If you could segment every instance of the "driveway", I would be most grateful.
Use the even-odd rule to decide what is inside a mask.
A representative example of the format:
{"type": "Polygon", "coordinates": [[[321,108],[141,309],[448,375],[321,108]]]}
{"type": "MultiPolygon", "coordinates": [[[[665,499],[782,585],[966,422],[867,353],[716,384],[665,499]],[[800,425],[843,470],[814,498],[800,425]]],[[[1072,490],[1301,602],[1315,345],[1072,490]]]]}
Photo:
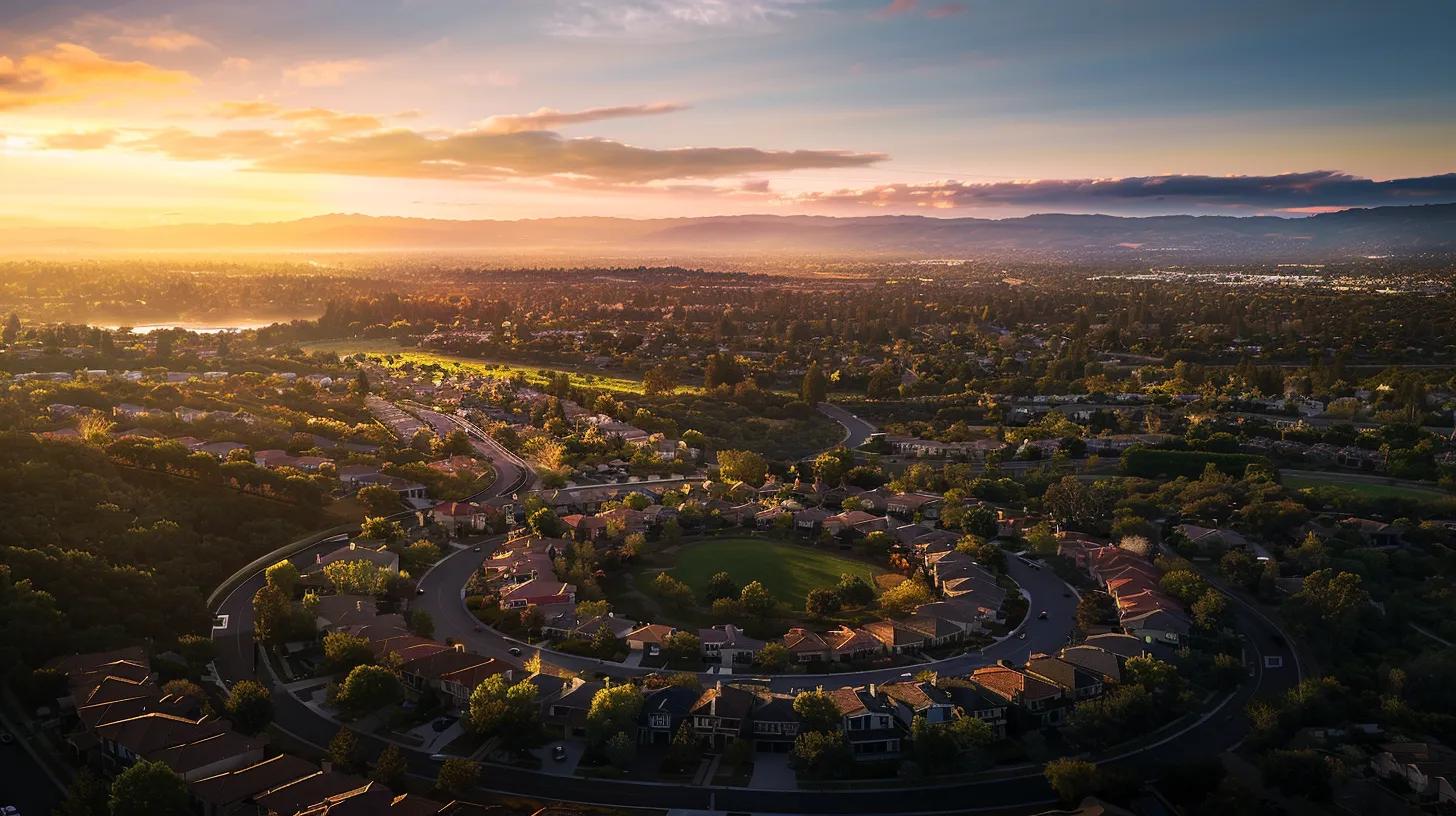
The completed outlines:
{"type": "Polygon", "coordinates": [[[531,753],[541,759],[540,773],[549,775],[573,777],[585,749],[584,743],[574,740],[558,741],[551,742],[531,753]],[[566,751],[566,756],[564,760],[553,759],[552,752],[557,745],[564,747],[566,751]]]}
{"type": "Polygon", "coordinates": [[[797,775],[790,766],[790,755],[786,753],[755,753],[753,757],[753,770],[749,785],[750,788],[760,790],[797,790],[797,775]]]}

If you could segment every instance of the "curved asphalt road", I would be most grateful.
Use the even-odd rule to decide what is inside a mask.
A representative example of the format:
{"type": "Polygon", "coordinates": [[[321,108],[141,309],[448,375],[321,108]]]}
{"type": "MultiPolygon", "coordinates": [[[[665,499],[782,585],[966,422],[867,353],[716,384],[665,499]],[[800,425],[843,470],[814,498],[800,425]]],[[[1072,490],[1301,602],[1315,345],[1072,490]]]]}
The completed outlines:
{"type": "Polygon", "coordinates": [[[878,430],[875,426],[843,408],[827,402],[822,402],[817,407],[819,411],[840,424],[845,428],[846,436],[837,446],[842,446],[852,450],[857,448],[868,440],[870,436],[878,430]]]}
{"type": "MultiPolygon", "coordinates": [[[[995,780],[911,789],[839,791],[776,791],[739,788],[716,788],[580,779],[488,765],[483,769],[482,790],[541,798],[623,806],[777,813],[894,813],[961,812],[978,809],[1034,809],[1052,800],[1052,793],[1039,773],[995,780]]],[[[1238,744],[1249,729],[1242,710],[1255,696],[1280,694],[1300,678],[1294,658],[1281,634],[1263,615],[1236,598],[1233,610],[1240,630],[1246,634],[1251,678],[1224,704],[1178,735],[1115,758],[1152,778],[1163,764],[1213,756],[1238,744]],[[1282,660],[1283,666],[1265,666],[1265,656],[1282,660]]],[[[1053,651],[1066,634],[1049,621],[1036,621],[1037,612],[1047,609],[1049,619],[1069,621],[1075,600],[1061,597],[1066,587],[1047,570],[1034,570],[1013,558],[1009,569],[1030,596],[1026,641],[1012,638],[987,648],[984,655],[967,655],[939,663],[942,672],[961,672],[997,658],[1021,661],[1031,650],[1053,651]]],[[[426,590],[420,605],[434,614],[438,637],[455,636],[480,653],[509,659],[507,642],[488,631],[476,632],[474,621],[460,602],[461,586],[482,557],[468,549],[449,556],[421,580],[426,590]]],[[[229,630],[213,635],[219,642],[218,673],[226,683],[254,677],[251,642],[251,596],[264,580],[260,572],[225,598],[218,612],[231,615],[229,630]]],[[[288,733],[317,747],[325,746],[339,728],[292,696],[275,689],[275,722],[288,733]]],[[[892,679],[904,670],[832,675],[833,683],[854,684],[892,679]]],[[[436,766],[424,753],[408,752],[411,772],[432,779],[436,766]]],[[[802,675],[775,678],[775,689],[805,685],[815,678],[802,675]]],[[[382,750],[385,742],[368,735],[359,735],[371,756],[382,750]]],[[[297,560],[306,561],[337,542],[327,542],[298,555],[297,560]]],[[[618,676],[633,671],[612,664],[618,676]]]]}
{"type": "MultiPolygon", "coordinates": [[[[1028,615],[1018,631],[1024,631],[1027,638],[1009,637],[986,647],[982,652],[965,654],[938,661],[912,666],[820,675],[777,675],[770,682],[770,688],[780,691],[813,687],[820,684],[853,685],[889,682],[929,667],[947,675],[959,675],[1001,659],[1023,663],[1032,652],[1054,653],[1067,642],[1077,602],[1069,587],[1049,569],[1035,569],[1014,556],[1008,556],[1008,572],[1020,585],[1029,602],[1028,615]],[[1047,613],[1047,620],[1038,619],[1041,612],[1047,613]]],[[[420,579],[419,587],[425,593],[415,599],[414,607],[427,611],[434,621],[436,638],[451,638],[477,653],[517,664],[522,660],[509,654],[509,648],[521,648],[524,657],[536,651],[537,646],[511,639],[479,623],[462,604],[463,587],[487,553],[500,543],[502,536],[482,539],[480,554],[468,549],[447,555],[420,579]]],[[[542,649],[546,662],[575,672],[608,674],[619,677],[644,675],[660,671],[542,649]]],[[[700,674],[706,684],[731,675],[700,674]]]]}

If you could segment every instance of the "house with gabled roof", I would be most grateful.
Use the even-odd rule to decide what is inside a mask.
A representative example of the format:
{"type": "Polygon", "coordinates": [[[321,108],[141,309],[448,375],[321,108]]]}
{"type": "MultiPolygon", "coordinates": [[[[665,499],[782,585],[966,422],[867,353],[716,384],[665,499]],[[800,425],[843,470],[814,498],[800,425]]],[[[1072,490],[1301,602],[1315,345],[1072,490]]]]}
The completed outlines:
{"type": "Polygon", "coordinates": [[[715,686],[703,690],[691,710],[694,732],[713,747],[720,747],[750,733],[751,715],[757,703],[756,693],[740,687],[718,681],[715,686]]]}
{"type": "Polygon", "coordinates": [[[830,647],[823,637],[813,631],[799,627],[793,627],[782,637],[782,643],[788,650],[795,663],[805,663],[828,660],[830,656],[830,647]]]}
{"type": "Polygon", "coordinates": [[[972,672],[970,680],[983,690],[1015,707],[1024,717],[1040,726],[1057,725],[1064,721],[1068,712],[1065,692],[1060,686],[1013,667],[1003,661],[995,665],[978,668],[972,672]]]}

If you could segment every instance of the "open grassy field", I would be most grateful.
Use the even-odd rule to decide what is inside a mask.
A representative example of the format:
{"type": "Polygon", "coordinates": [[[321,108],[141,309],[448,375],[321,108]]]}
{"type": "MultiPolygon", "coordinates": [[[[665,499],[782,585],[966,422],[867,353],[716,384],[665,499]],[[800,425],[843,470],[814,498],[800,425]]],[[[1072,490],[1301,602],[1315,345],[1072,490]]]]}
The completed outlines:
{"type": "Polygon", "coordinates": [[[1344,477],[1340,474],[1317,475],[1285,473],[1281,475],[1281,483],[1291,490],[1320,487],[1336,487],[1371,499],[1392,498],[1402,498],[1420,501],[1440,498],[1449,495],[1437,488],[1402,484],[1389,484],[1344,477]]]}
{"type": "MultiPolygon", "coordinates": [[[[530,385],[544,385],[552,374],[564,372],[569,376],[573,384],[613,391],[641,393],[642,389],[641,381],[633,378],[573,370],[565,367],[485,360],[448,354],[431,350],[403,346],[392,338],[346,339],[316,341],[303,344],[302,348],[309,352],[319,351],[332,352],[342,356],[365,354],[381,364],[390,364],[383,358],[390,357],[396,367],[408,361],[416,366],[433,363],[448,369],[499,377],[508,377],[519,371],[530,385]]],[[[690,391],[695,389],[684,386],[679,390],[690,391]]]]}
{"type": "Polygon", "coordinates": [[[760,581],[771,594],[789,609],[802,610],[805,597],[810,589],[835,585],[842,574],[859,575],[874,585],[879,570],[867,563],[804,544],[789,543],[762,538],[724,537],[686,544],[676,554],[675,563],[667,572],[687,583],[700,598],[711,576],[720,571],[727,571],[740,587],[754,580],[760,581]]]}

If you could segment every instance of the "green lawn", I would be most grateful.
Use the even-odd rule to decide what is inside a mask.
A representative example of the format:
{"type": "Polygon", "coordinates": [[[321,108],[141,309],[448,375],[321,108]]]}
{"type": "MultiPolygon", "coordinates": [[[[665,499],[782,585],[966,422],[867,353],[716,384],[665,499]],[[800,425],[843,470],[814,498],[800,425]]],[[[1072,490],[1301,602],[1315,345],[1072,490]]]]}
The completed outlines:
{"type": "MultiPolygon", "coordinates": [[[[687,583],[698,597],[702,597],[710,577],[720,571],[727,571],[740,587],[754,580],[759,580],[772,595],[790,609],[802,611],[804,599],[810,589],[836,585],[841,575],[847,573],[861,576],[872,584],[880,570],[865,562],[846,557],[806,544],[787,543],[763,538],[725,537],[687,544],[676,554],[675,565],[667,569],[673,576],[687,583]]],[[[649,573],[639,585],[650,579],[649,573]]]]}
{"type": "Polygon", "coordinates": [[[1428,488],[1417,486],[1398,484],[1386,484],[1341,478],[1337,473],[1325,478],[1303,475],[1285,474],[1281,476],[1281,483],[1291,490],[1321,487],[1332,487],[1347,490],[1358,495],[1372,499],[1391,498],[1405,498],[1417,500],[1428,500],[1448,495],[1434,487],[1428,488]]]}
{"type": "MultiPolygon", "coordinates": [[[[308,352],[321,351],[335,353],[342,357],[362,353],[384,365],[384,357],[392,357],[396,366],[409,361],[417,366],[430,363],[438,364],[447,369],[498,377],[506,377],[520,371],[530,385],[546,385],[550,374],[561,372],[567,373],[574,386],[586,386],[612,391],[640,393],[642,389],[641,381],[633,378],[579,371],[555,366],[505,362],[479,359],[405,346],[391,338],[345,339],[316,341],[302,344],[303,350],[308,352]]],[[[683,386],[678,390],[686,392],[696,390],[688,386],[683,386]]]]}

